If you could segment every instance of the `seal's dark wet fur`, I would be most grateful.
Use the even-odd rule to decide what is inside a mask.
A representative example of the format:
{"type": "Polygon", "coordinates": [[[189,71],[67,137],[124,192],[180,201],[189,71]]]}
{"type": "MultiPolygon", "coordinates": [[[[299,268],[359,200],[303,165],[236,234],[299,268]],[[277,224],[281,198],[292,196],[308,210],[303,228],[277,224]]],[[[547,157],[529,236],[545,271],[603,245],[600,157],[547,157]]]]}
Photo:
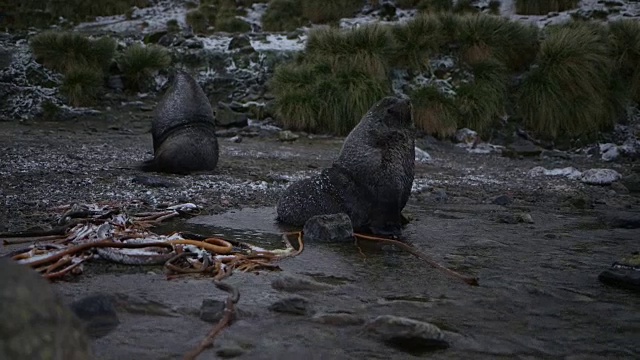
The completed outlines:
{"type": "Polygon", "coordinates": [[[209,100],[197,82],[186,72],[178,70],[172,75],[171,85],[167,90],[155,110],[152,126],[152,132],[154,152],[154,158],[143,163],[140,168],[145,171],[186,174],[192,172],[214,170],[217,164],[219,153],[218,144],[215,134],[215,120],[209,100]]]}
{"type": "Polygon", "coordinates": [[[414,177],[415,137],[410,100],[393,97],[386,97],[373,106],[346,138],[338,158],[331,167],[323,170],[319,175],[298,181],[290,186],[279,200],[277,207],[277,218],[280,222],[301,227],[310,218],[317,215],[345,212],[350,217],[355,230],[384,235],[400,235],[402,223],[401,212],[408,200],[414,177]]]}

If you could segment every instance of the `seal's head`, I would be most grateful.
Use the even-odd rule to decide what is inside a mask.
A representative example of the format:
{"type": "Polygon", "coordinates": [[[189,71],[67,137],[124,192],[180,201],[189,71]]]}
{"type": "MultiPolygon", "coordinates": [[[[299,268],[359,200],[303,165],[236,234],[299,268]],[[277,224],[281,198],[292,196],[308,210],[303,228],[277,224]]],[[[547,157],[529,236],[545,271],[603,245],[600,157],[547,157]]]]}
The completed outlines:
{"type": "Polygon", "coordinates": [[[374,117],[386,125],[393,128],[414,128],[414,123],[412,115],[412,105],[409,98],[403,98],[391,96],[388,96],[379,101],[376,105],[374,105],[370,111],[371,114],[375,114],[374,117]]]}

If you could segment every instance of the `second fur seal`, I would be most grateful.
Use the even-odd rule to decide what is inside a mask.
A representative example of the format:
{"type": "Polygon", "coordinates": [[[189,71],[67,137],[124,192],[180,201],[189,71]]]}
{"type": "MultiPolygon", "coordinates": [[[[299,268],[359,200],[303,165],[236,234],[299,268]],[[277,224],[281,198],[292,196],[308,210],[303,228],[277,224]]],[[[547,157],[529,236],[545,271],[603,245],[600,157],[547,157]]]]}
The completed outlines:
{"type": "Polygon", "coordinates": [[[172,76],[171,85],[165,93],[155,110],[152,125],[152,133],[154,152],[154,158],[145,162],[140,166],[142,170],[169,173],[186,174],[198,171],[207,171],[214,170],[217,165],[219,154],[218,143],[215,134],[215,121],[212,108],[208,99],[203,90],[189,74],[181,70],[176,70],[172,76]]]}
{"type": "Polygon", "coordinates": [[[402,217],[401,212],[408,200],[414,178],[415,136],[411,104],[409,100],[395,97],[385,97],[370,108],[358,124],[350,133],[345,140],[338,158],[330,168],[325,169],[316,176],[298,181],[290,186],[279,200],[277,207],[277,219],[282,223],[301,227],[313,216],[326,214],[345,213],[350,217],[354,230],[368,232],[381,235],[401,236],[402,217]]]}

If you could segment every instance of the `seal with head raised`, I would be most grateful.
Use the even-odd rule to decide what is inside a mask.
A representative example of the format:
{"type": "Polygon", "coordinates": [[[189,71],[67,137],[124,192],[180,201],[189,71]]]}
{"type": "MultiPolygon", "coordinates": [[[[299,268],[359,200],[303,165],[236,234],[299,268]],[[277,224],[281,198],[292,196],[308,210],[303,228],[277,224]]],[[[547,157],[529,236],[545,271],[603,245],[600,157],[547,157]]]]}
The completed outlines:
{"type": "Polygon", "coordinates": [[[295,226],[303,226],[309,218],[318,215],[345,213],[349,216],[356,231],[363,231],[383,235],[400,235],[402,223],[401,212],[408,200],[414,177],[415,137],[411,102],[407,99],[402,99],[395,97],[385,97],[370,108],[358,124],[350,133],[345,140],[338,158],[330,168],[324,169],[319,175],[298,181],[285,190],[277,205],[277,218],[280,222],[295,226]]]}
{"type": "Polygon", "coordinates": [[[212,108],[208,99],[203,90],[189,74],[181,70],[177,70],[173,75],[170,86],[155,109],[152,125],[152,133],[154,152],[154,158],[143,163],[140,168],[145,171],[185,174],[198,171],[207,171],[214,170],[217,164],[219,153],[218,144],[215,134],[215,121],[212,108]]]}

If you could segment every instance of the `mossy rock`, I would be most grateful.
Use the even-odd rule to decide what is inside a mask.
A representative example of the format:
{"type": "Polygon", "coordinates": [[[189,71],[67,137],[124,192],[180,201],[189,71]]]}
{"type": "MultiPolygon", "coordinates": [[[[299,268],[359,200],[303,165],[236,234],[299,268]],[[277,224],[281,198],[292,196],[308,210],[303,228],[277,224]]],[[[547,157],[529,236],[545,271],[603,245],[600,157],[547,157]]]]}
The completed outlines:
{"type": "Polygon", "coordinates": [[[0,259],[0,304],[0,340],[0,359],[67,359],[72,360],[91,359],[89,343],[80,321],[62,301],[49,284],[37,273],[24,265],[20,265],[8,259],[0,259]]]}

